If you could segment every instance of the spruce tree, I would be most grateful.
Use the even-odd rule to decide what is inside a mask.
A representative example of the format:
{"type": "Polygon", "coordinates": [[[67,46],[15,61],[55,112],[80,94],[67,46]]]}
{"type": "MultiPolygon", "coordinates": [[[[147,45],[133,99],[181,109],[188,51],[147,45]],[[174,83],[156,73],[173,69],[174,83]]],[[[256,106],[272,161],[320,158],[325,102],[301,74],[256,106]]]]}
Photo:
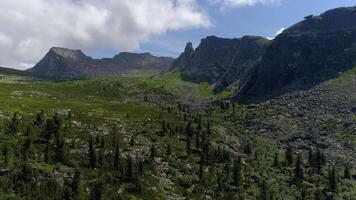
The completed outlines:
{"type": "Polygon", "coordinates": [[[118,141],[116,141],[115,146],[114,161],[114,169],[115,171],[119,170],[120,160],[120,150],[118,141]]]}
{"type": "Polygon", "coordinates": [[[64,140],[62,138],[61,134],[61,130],[58,128],[55,133],[55,151],[54,149],[55,155],[55,161],[61,163],[65,162],[64,161],[64,140]]]}
{"type": "Polygon", "coordinates": [[[278,152],[276,152],[274,157],[274,161],[273,165],[274,167],[278,167],[279,165],[279,161],[278,152]]]}
{"type": "Polygon", "coordinates": [[[294,157],[293,159],[294,155],[293,157],[293,152],[291,147],[288,147],[286,151],[285,152],[285,161],[288,166],[291,166],[293,163],[294,157]]]}
{"type": "Polygon", "coordinates": [[[346,179],[351,179],[351,175],[349,166],[347,165],[345,165],[344,168],[344,173],[343,178],[346,179]]]}
{"type": "Polygon", "coordinates": [[[133,179],[133,162],[131,156],[128,156],[127,160],[126,175],[127,180],[131,182],[133,179]]]}
{"type": "Polygon", "coordinates": [[[156,155],[156,149],[154,144],[153,143],[150,149],[150,161],[153,163],[155,159],[156,155]]]}
{"type": "Polygon", "coordinates": [[[240,156],[234,163],[233,170],[233,178],[235,187],[241,187],[242,183],[242,161],[240,156]]]}
{"type": "Polygon", "coordinates": [[[294,175],[294,182],[296,185],[300,185],[303,180],[303,174],[302,163],[302,159],[301,154],[298,154],[297,159],[295,164],[294,175]]]}
{"type": "Polygon", "coordinates": [[[328,181],[329,183],[329,191],[332,192],[333,196],[336,192],[337,194],[337,178],[335,166],[334,165],[329,173],[328,181]]]}
{"type": "Polygon", "coordinates": [[[95,148],[94,149],[93,139],[94,138],[90,137],[89,144],[89,149],[88,153],[89,163],[90,168],[96,168],[96,161],[97,163],[95,148]]]}

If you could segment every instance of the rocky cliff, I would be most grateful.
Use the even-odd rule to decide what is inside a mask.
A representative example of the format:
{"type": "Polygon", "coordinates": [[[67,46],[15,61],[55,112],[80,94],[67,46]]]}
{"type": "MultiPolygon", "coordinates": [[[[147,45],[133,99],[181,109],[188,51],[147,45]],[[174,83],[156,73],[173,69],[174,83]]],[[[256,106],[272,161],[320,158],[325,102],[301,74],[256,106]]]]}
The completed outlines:
{"type": "Polygon", "coordinates": [[[340,8],[328,11],[319,16],[309,16],[303,21],[291,27],[278,36],[267,49],[261,60],[250,73],[245,75],[239,85],[239,89],[235,92],[235,97],[240,98],[273,96],[292,91],[311,87],[319,83],[334,77],[356,65],[356,6],[349,8],[340,8]]]}
{"type": "Polygon", "coordinates": [[[194,50],[191,43],[188,43],[185,50],[173,64],[174,68],[175,69],[180,71],[183,79],[195,82],[207,82],[212,85],[217,92],[237,82],[245,72],[252,68],[257,63],[258,63],[261,57],[270,43],[270,41],[262,37],[252,36],[244,36],[246,37],[232,39],[220,38],[214,36],[210,36],[202,40],[200,45],[194,50]]]}

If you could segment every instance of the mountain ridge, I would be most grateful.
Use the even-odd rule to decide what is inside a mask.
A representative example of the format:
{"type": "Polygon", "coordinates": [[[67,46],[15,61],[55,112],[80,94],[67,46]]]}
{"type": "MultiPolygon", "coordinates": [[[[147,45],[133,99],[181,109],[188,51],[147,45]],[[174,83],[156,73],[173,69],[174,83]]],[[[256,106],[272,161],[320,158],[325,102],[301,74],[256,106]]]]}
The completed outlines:
{"type": "Polygon", "coordinates": [[[42,60],[36,64],[33,68],[26,70],[36,75],[58,78],[76,78],[98,76],[122,76],[131,75],[133,70],[149,70],[162,72],[163,71],[167,71],[173,60],[173,58],[167,57],[158,57],[148,53],[133,53],[123,52],[118,54],[111,58],[94,59],[86,55],[80,50],[75,50],[59,47],[52,47],[42,60]]]}

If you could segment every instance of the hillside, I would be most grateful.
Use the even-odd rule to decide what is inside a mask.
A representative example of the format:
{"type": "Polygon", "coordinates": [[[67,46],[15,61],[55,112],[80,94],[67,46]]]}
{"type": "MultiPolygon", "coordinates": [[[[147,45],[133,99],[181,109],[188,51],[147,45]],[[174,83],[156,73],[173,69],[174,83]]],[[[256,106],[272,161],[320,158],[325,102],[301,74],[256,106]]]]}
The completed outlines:
{"type": "Polygon", "coordinates": [[[289,28],[279,35],[267,49],[265,54],[260,62],[250,74],[246,75],[239,85],[239,89],[236,93],[237,96],[243,98],[250,97],[274,95],[282,94],[290,91],[308,88],[329,79],[337,76],[341,73],[348,70],[356,64],[356,50],[355,46],[356,38],[356,6],[349,8],[341,8],[325,12],[319,16],[309,16],[303,21],[289,28]]]}
{"type": "Polygon", "coordinates": [[[57,78],[78,78],[100,76],[134,76],[167,71],[173,60],[172,58],[164,57],[156,57],[148,53],[137,54],[135,53],[120,53],[112,58],[96,59],[87,56],[81,51],[55,47],[50,49],[50,50],[41,61],[28,71],[36,75],[57,78]]]}
{"type": "Polygon", "coordinates": [[[311,198],[329,199],[333,196],[348,200],[356,195],[355,164],[355,93],[353,88],[356,78],[355,70],[351,70],[334,79],[308,91],[301,91],[255,105],[243,105],[219,100],[208,87],[180,80],[178,73],[151,78],[90,78],[76,81],[54,82],[50,81],[0,82],[0,129],[1,167],[0,180],[2,184],[0,198],[49,199],[53,197],[76,199],[91,199],[98,194],[101,199],[127,199],[131,198],[150,199],[201,199],[202,195],[205,199],[256,199],[265,198],[298,200],[303,196],[311,198]],[[329,185],[331,169],[334,165],[338,190],[336,196],[329,185]],[[300,167],[304,175],[296,175],[296,166],[300,167]]]}

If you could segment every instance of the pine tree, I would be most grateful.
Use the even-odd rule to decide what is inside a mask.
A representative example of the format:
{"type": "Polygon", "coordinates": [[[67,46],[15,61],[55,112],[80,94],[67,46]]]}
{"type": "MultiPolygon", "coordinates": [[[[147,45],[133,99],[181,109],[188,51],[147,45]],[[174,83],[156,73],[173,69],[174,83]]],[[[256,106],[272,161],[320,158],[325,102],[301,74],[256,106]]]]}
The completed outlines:
{"type": "Polygon", "coordinates": [[[17,133],[18,131],[19,122],[18,115],[18,114],[19,113],[15,112],[12,117],[11,120],[9,127],[11,133],[17,133]]]}
{"type": "Polygon", "coordinates": [[[303,174],[302,163],[302,159],[301,154],[298,154],[296,164],[295,162],[294,177],[294,182],[296,185],[300,185],[300,184],[303,180],[303,174]]]}
{"type": "Polygon", "coordinates": [[[154,162],[156,155],[156,149],[154,144],[152,144],[150,151],[150,161],[153,162],[154,162]]]}
{"type": "Polygon", "coordinates": [[[133,162],[131,156],[128,156],[127,161],[127,169],[126,176],[128,181],[132,181],[133,179],[133,162]]]}
{"type": "Polygon", "coordinates": [[[329,173],[328,181],[329,183],[329,191],[332,192],[333,196],[336,192],[337,194],[337,178],[335,166],[334,165],[329,173]]]}
{"type": "Polygon", "coordinates": [[[314,200],[322,200],[323,198],[323,194],[321,189],[317,188],[314,192],[314,200]]]}
{"type": "Polygon", "coordinates": [[[89,155],[88,153],[89,160],[89,166],[92,168],[96,168],[96,162],[97,162],[96,158],[96,154],[93,142],[93,138],[91,137],[90,136],[89,145],[89,155]]]}
{"type": "Polygon", "coordinates": [[[242,161],[240,156],[234,163],[233,170],[233,178],[235,186],[236,188],[241,187],[242,183],[242,161]]]}
{"type": "Polygon", "coordinates": [[[200,154],[200,159],[199,174],[199,182],[202,182],[203,176],[203,170],[204,160],[204,156],[202,152],[200,154]]]}
{"type": "Polygon", "coordinates": [[[266,181],[264,180],[262,184],[261,189],[260,199],[263,200],[270,200],[270,195],[268,185],[266,181]]]}
{"type": "Polygon", "coordinates": [[[188,135],[186,138],[186,149],[187,157],[189,157],[191,153],[191,139],[188,135]]]}
{"type": "Polygon", "coordinates": [[[32,128],[29,126],[28,126],[24,135],[26,138],[24,144],[22,146],[21,151],[24,162],[25,160],[25,163],[31,154],[30,151],[31,151],[32,141],[31,137],[32,135],[32,128]]]}
{"type": "Polygon", "coordinates": [[[279,165],[279,161],[278,152],[276,152],[274,157],[274,161],[273,165],[274,167],[278,167],[279,165]]]}
{"type": "Polygon", "coordinates": [[[116,141],[115,146],[114,161],[114,169],[115,171],[119,170],[120,160],[120,150],[118,141],[116,141]]]}
{"type": "Polygon", "coordinates": [[[80,195],[81,191],[81,183],[80,178],[81,180],[81,174],[79,169],[76,169],[70,186],[71,186],[72,194],[73,199],[80,199],[81,193],[80,195]]]}
{"type": "Polygon", "coordinates": [[[34,122],[35,125],[38,126],[42,126],[43,122],[43,111],[41,112],[36,114],[36,118],[34,122]]]}
{"type": "Polygon", "coordinates": [[[137,174],[139,177],[143,176],[144,172],[144,162],[141,160],[139,160],[137,170],[137,174]]]}
{"type": "Polygon", "coordinates": [[[3,152],[2,152],[3,154],[5,166],[8,167],[10,163],[10,149],[8,145],[5,145],[4,149],[3,147],[3,152]]]}
{"type": "Polygon", "coordinates": [[[344,176],[343,174],[344,179],[351,179],[350,169],[348,165],[345,165],[344,170],[344,176]]]}
{"type": "Polygon", "coordinates": [[[285,161],[288,166],[291,166],[293,163],[294,158],[293,157],[293,152],[291,147],[288,147],[286,151],[285,152],[285,161]]]}
{"type": "Polygon", "coordinates": [[[169,143],[166,148],[166,156],[169,157],[170,157],[172,153],[171,149],[171,145],[169,143]]]}
{"type": "Polygon", "coordinates": [[[65,162],[64,161],[64,140],[62,138],[60,129],[58,129],[60,128],[56,129],[55,136],[55,161],[61,163],[65,162]]]}
{"type": "Polygon", "coordinates": [[[103,192],[104,188],[103,187],[103,183],[100,181],[99,181],[95,183],[91,191],[91,196],[90,200],[99,200],[103,199],[102,196],[103,196],[103,192]]]}
{"type": "Polygon", "coordinates": [[[321,149],[317,149],[317,150],[314,156],[314,162],[313,167],[315,171],[319,174],[321,174],[322,170],[322,168],[325,164],[326,162],[324,154],[319,150],[321,149]]]}

